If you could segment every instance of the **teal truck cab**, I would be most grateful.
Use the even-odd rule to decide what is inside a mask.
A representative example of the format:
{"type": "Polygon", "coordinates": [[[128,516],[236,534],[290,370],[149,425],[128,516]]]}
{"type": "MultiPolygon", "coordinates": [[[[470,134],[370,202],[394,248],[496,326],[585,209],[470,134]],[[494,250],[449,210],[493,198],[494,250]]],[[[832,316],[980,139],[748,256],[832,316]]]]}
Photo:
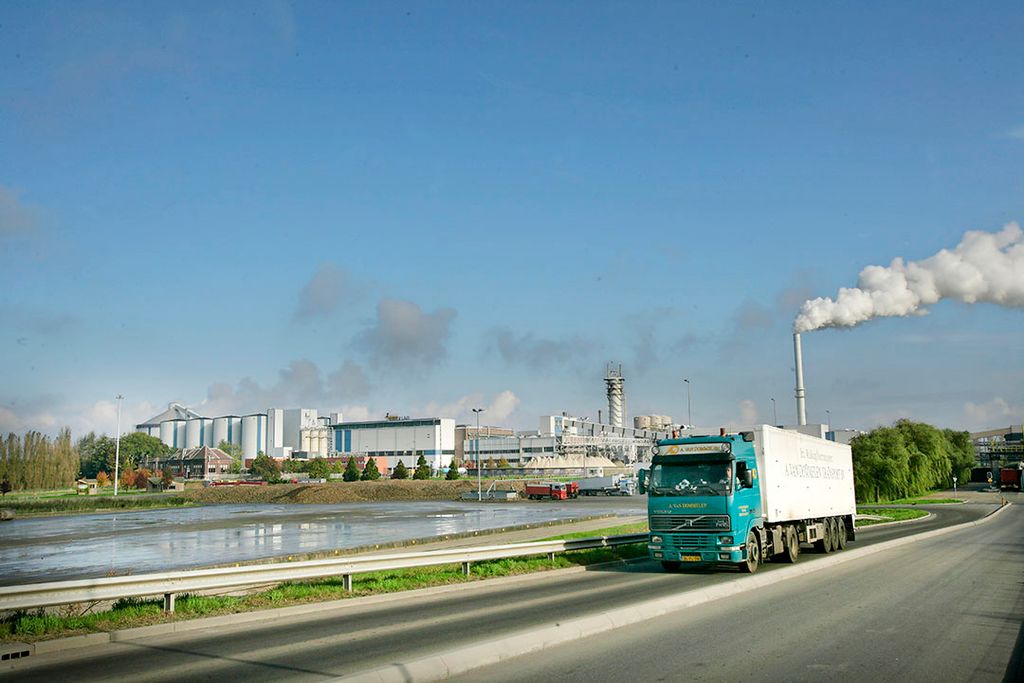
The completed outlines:
{"type": "Polygon", "coordinates": [[[854,496],[850,447],[794,431],[761,425],[750,431],[714,436],[699,436],[662,440],[655,447],[650,470],[641,472],[641,487],[648,495],[650,558],[660,561],[666,570],[676,570],[683,564],[708,565],[731,564],[748,573],[754,573],[762,561],[776,556],[786,562],[796,562],[803,544],[810,544],[823,553],[841,550],[854,537],[854,496]]]}

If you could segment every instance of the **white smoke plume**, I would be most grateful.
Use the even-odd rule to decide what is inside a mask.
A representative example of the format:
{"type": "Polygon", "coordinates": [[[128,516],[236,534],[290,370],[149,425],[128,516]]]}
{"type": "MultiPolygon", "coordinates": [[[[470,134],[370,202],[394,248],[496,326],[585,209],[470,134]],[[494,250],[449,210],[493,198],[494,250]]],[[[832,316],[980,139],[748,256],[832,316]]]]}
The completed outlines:
{"type": "Polygon", "coordinates": [[[968,231],[953,250],[944,249],[929,258],[919,261],[905,261],[896,257],[889,266],[868,266],[860,272],[857,288],[841,288],[836,298],[817,298],[804,303],[794,322],[794,332],[803,332],[832,327],[853,327],[874,318],[928,314],[927,307],[947,298],[970,304],[984,302],[1014,308],[1024,308],[1024,233],[1017,222],[1011,222],[998,232],[968,231]]]}

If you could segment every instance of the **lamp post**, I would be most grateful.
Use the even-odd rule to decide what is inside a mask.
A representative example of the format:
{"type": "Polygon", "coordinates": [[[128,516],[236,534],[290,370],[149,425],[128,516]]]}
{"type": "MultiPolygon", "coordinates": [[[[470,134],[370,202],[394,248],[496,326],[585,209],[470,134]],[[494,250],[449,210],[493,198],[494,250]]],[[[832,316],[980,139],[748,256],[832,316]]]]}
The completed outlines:
{"type": "Polygon", "coordinates": [[[770,399],[772,405],[773,417],[773,426],[778,426],[777,412],[776,407],[776,400],[773,396],[770,399]]]}
{"type": "Polygon", "coordinates": [[[831,417],[830,410],[826,410],[828,430],[828,432],[832,432],[831,417]]]}
{"type": "Polygon", "coordinates": [[[117,405],[117,428],[115,442],[115,467],[114,490],[114,496],[118,496],[119,474],[119,453],[120,431],[121,403],[124,397],[120,394],[116,395],[117,405]]]}
{"type": "Polygon", "coordinates": [[[480,414],[486,409],[480,408],[473,408],[472,410],[476,415],[476,466],[478,478],[478,502],[482,502],[481,472],[480,451],[480,445],[479,441],[480,435],[480,424],[479,426],[480,414]]]}
{"type": "Polygon", "coordinates": [[[687,426],[692,427],[693,425],[692,420],[691,403],[691,399],[690,380],[684,378],[684,383],[686,384],[687,392],[687,411],[688,415],[687,426]]]}

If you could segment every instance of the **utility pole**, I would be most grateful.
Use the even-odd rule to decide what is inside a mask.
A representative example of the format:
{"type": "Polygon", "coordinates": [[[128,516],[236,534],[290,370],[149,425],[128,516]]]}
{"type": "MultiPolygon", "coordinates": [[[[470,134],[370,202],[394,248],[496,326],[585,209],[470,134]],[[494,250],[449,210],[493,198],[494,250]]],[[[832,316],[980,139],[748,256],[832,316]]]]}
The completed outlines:
{"type": "Polygon", "coordinates": [[[688,379],[683,379],[684,383],[686,384],[687,392],[687,413],[688,415],[687,426],[692,428],[693,424],[692,421],[690,380],[688,379]]]}
{"type": "Polygon", "coordinates": [[[476,415],[476,463],[478,479],[478,502],[482,502],[481,468],[480,453],[480,414],[486,410],[482,408],[473,408],[472,410],[476,415]]]}
{"type": "Polygon", "coordinates": [[[773,417],[773,426],[777,427],[778,423],[776,405],[776,400],[773,396],[770,399],[772,405],[773,417]]]}
{"type": "Polygon", "coordinates": [[[121,406],[124,396],[119,393],[116,397],[117,403],[117,427],[115,443],[115,467],[114,490],[114,496],[118,496],[119,476],[119,445],[121,433],[120,428],[121,406]]]}

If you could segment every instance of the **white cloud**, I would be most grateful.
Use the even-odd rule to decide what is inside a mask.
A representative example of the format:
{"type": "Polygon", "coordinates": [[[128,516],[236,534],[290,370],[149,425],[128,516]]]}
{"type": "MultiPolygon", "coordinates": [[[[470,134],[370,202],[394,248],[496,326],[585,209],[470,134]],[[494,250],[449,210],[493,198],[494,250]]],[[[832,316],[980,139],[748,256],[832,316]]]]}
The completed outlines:
{"type": "Polygon", "coordinates": [[[463,396],[450,403],[441,403],[431,402],[424,406],[424,415],[455,418],[458,423],[475,423],[476,417],[471,409],[483,406],[484,411],[480,416],[481,424],[488,424],[495,426],[507,420],[516,410],[520,404],[520,399],[509,389],[496,394],[488,403],[485,396],[480,393],[476,393],[463,396]]]}
{"type": "Polygon", "coordinates": [[[382,299],[378,304],[376,321],[366,330],[357,336],[356,344],[370,355],[370,365],[375,368],[408,367],[423,364],[435,364],[447,355],[446,345],[451,333],[450,327],[457,313],[453,308],[441,308],[432,313],[426,313],[416,304],[409,301],[393,299],[382,299]]]}
{"type": "Polygon", "coordinates": [[[27,204],[22,201],[18,192],[0,185],[0,239],[25,235],[36,232],[41,226],[41,216],[38,209],[27,204]]]}
{"type": "Polygon", "coordinates": [[[1011,423],[1020,423],[1024,418],[1024,405],[1015,405],[1000,397],[996,397],[984,403],[977,404],[970,402],[964,403],[964,413],[970,421],[972,429],[990,429],[1002,427],[1011,423]]]}
{"type": "MultiPolygon", "coordinates": [[[[91,404],[67,405],[53,396],[44,402],[37,401],[30,405],[20,409],[16,406],[0,407],[0,432],[22,433],[33,430],[53,435],[66,426],[70,428],[74,439],[92,431],[113,436],[117,430],[117,402],[113,400],[100,400],[91,404]]],[[[162,411],[148,401],[130,402],[126,400],[122,403],[121,422],[121,433],[134,432],[134,426],[162,411]]]]}
{"type": "Polygon", "coordinates": [[[297,321],[305,321],[328,316],[349,300],[353,293],[353,286],[349,274],[343,269],[332,263],[324,263],[315,273],[299,293],[298,302],[293,317],[297,321]]]}

